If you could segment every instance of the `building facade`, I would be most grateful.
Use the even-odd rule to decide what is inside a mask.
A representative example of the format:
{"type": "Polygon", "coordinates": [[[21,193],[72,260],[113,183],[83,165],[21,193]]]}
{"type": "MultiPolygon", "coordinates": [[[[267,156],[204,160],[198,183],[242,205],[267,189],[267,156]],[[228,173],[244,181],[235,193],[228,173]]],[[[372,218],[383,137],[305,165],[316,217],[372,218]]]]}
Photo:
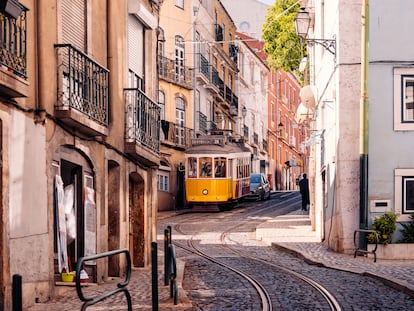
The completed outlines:
{"type": "Polygon", "coordinates": [[[262,42],[241,33],[237,33],[238,42],[237,46],[238,50],[239,67],[238,82],[237,86],[240,106],[243,111],[241,121],[240,133],[244,140],[252,155],[252,159],[251,169],[252,173],[262,173],[267,176],[269,173],[268,150],[268,135],[267,131],[268,127],[267,101],[268,91],[268,76],[270,71],[266,63],[266,58],[262,51],[262,42]]]}
{"type": "MultiPolygon", "coordinates": [[[[80,257],[115,249],[129,248],[134,267],[143,267],[149,263],[151,242],[156,240],[157,170],[159,163],[159,108],[155,101],[157,94],[156,48],[159,1],[112,1],[56,0],[40,1],[26,0],[18,2],[21,12],[16,15],[6,11],[2,12],[1,22],[6,30],[1,38],[2,43],[1,76],[1,113],[2,195],[0,304],[5,311],[11,308],[11,279],[14,274],[21,274],[23,282],[24,307],[48,299],[63,289],[59,284],[62,270],[74,270],[80,257]]],[[[91,263],[85,266],[91,282],[100,282],[111,276],[122,276],[126,258],[114,258],[105,263],[101,262],[91,263]]]]}
{"type": "Polygon", "coordinates": [[[160,210],[185,209],[184,168],[184,152],[191,142],[191,138],[207,134],[213,130],[217,130],[235,133],[239,107],[236,92],[237,62],[237,52],[234,41],[235,35],[235,24],[219,0],[207,0],[197,1],[164,1],[161,8],[158,44],[160,89],[159,94],[159,103],[161,107],[161,122],[162,126],[161,137],[161,159],[162,163],[159,173],[158,193],[160,210]]]}

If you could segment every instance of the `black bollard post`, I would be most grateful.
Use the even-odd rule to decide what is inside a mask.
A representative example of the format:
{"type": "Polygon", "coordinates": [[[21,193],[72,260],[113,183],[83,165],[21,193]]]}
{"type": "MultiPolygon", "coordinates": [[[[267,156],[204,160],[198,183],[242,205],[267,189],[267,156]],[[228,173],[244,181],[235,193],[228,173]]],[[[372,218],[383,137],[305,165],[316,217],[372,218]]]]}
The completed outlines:
{"type": "Polygon", "coordinates": [[[166,287],[169,283],[169,278],[170,270],[169,265],[170,267],[170,261],[169,246],[171,242],[170,234],[171,234],[170,228],[168,225],[167,229],[164,230],[164,284],[166,287]]]}
{"type": "Polygon", "coordinates": [[[12,297],[13,311],[22,311],[22,276],[17,274],[14,274],[12,280],[12,297]]]}
{"type": "Polygon", "coordinates": [[[152,241],[151,245],[151,249],[152,269],[152,310],[157,311],[158,311],[158,276],[157,255],[157,243],[152,241]]]}

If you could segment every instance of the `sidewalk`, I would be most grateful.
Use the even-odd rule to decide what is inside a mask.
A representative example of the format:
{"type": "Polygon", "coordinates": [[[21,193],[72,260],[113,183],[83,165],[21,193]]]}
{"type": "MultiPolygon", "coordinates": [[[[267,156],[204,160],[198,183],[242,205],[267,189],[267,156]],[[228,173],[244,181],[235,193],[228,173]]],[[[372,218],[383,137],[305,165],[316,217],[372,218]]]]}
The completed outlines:
{"type": "Polygon", "coordinates": [[[315,233],[311,229],[311,225],[308,213],[299,210],[285,216],[278,217],[259,226],[256,230],[256,237],[262,240],[276,248],[287,250],[303,258],[310,263],[345,271],[371,276],[384,281],[395,288],[402,290],[414,296],[414,261],[410,260],[384,260],[378,259],[375,263],[372,255],[366,256],[357,256],[355,259],[353,254],[348,254],[338,253],[331,250],[324,244],[319,241],[315,233]]]}

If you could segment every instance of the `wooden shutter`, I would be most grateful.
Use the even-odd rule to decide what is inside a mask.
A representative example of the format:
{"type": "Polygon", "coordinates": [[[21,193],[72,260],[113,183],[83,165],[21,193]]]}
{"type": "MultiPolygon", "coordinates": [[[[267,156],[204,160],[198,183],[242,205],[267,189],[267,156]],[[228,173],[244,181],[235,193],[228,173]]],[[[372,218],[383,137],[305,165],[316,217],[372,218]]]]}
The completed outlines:
{"type": "Polygon", "coordinates": [[[86,9],[85,0],[62,0],[62,35],[63,43],[69,43],[80,49],[82,51],[86,51],[86,9]]]}
{"type": "Polygon", "coordinates": [[[142,23],[135,17],[129,14],[128,21],[128,61],[129,69],[137,75],[142,78],[144,77],[144,27],[142,23]]]}

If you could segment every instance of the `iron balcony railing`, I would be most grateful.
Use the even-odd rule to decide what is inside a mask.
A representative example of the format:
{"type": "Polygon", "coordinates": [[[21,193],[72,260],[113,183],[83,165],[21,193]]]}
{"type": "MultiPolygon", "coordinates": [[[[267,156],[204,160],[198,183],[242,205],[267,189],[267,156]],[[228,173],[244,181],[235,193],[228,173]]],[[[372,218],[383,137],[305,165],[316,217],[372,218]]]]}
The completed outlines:
{"type": "Polygon", "coordinates": [[[161,123],[162,135],[161,140],[166,143],[174,145],[178,147],[187,147],[190,145],[190,141],[192,136],[192,129],[186,127],[182,125],[172,123],[168,121],[162,120],[161,123]]]}
{"type": "Polygon", "coordinates": [[[214,121],[207,121],[207,131],[215,130],[219,129],[218,128],[217,122],[216,124],[214,121]]]}
{"type": "Polygon", "coordinates": [[[163,56],[159,55],[158,58],[158,74],[160,78],[170,82],[176,83],[187,88],[192,88],[193,84],[192,80],[193,78],[193,74],[191,68],[184,66],[177,66],[176,62],[163,56]]]}
{"type": "Polygon", "coordinates": [[[22,10],[19,16],[16,18],[11,17],[4,14],[0,13],[0,61],[1,65],[5,66],[16,74],[25,78],[27,78],[27,61],[26,57],[27,53],[27,35],[26,31],[27,27],[26,8],[22,6],[22,10]]]}
{"type": "Polygon", "coordinates": [[[198,130],[205,133],[207,132],[207,116],[202,113],[199,111],[198,110],[197,118],[198,118],[197,122],[198,126],[198,130]]]}
{"type": "Polygon", "coordinates": [[[138,143],[157,153],[158,154],[160,150],[160,135],[159,131],[160,127],[160,107],[149,98],[139,89],[124,89],[125,97],[126,113],[125,126],[125,138],[127,142],[133,142],[138,143]]]}
{"type": "Polygon", "coordinates": [[[208,60],[201,54],[199,54],[199,72],[201,72],[210,82],[211,80],[211,65],[210,65],[208,60]]]}
{"type": "Polygon", "coordinates": [[[57,62],[58,94],[56,110],[76,110],[83,114],[88,118],[104,126],[108,126],[108,110],[109,106],[108,83],[108,70],[93,60],[87,55],[75,47],[70,44],[55,44],[57,62]]]}

